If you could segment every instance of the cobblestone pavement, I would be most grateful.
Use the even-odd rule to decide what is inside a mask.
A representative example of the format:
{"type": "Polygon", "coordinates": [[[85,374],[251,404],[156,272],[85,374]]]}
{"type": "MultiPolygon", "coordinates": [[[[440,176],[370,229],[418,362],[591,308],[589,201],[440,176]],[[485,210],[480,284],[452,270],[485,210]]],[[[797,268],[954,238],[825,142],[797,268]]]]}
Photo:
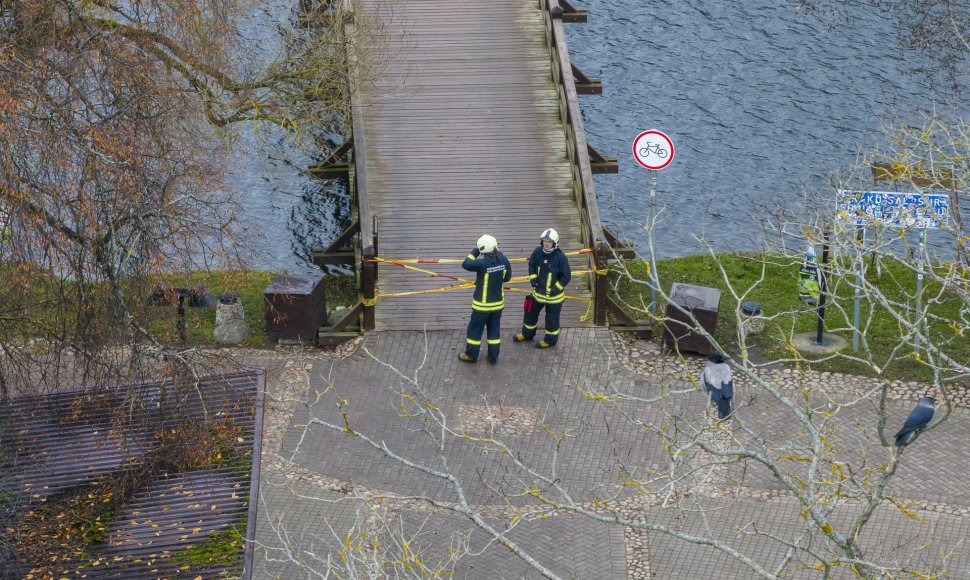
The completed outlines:
{"type": "MultiPolygon", "coordinates": [[[[498,531],[512,527],[503,537],[563,578],[749,578],[751,571],[716,549],[697,546],[661,533],[621,527],[562,512],[539,513],[536,492],[553,499],[553,491],[537,477],[546,476],[582,506],[602,511],[601,500],[614,489],[627,490],[609,506],[630,519],[664,524],[688,534],[712,534],[766,567],[777,565],[786,548],[764,534],[796,539],[802,530],[799,506],[767,473],[751,465],[724,468],[676,500],[688,510],[664,507],[655,492],[663,491],[669,457],[657,435],[635,422],[673,429],[677,423],[706,425],[709,409],[705,398],[693,386],[704,360],[662,357],[653,343],[628,341],[599,328],[565,329],[557,348],[543,351],[506,339],[498,365],[460,363],[456,357],[464,341],[463,332],[392,332],[370,334],[355,353],[352,345],[335,354],[313,351],[291,356],[269,380],[260,505],[257,526],[259,577],[303,578],[325,568],[326,555],[338,558],[351,530],[370,538],[414,535],[423,563],[445,562],[455,549],[467,552],[454,569],[457,578],[530,578],[540,576],[506,547],[487,537],[469,518],[453,510],[432,508],[422,497],[452,507],[459,501],[459,487],[434,473],[453,473],[466,502],[498,531]],[[408,468],[346,432],[363,434],[421,468],[408,468]],[[443,429],[416,409],[439,412],[456,435],[437,445],[443,429]],[[515,451],[508,454],[482,441],[493,436],[515,451]],[[652,489],[631,485],[656,476],[652,489]],[[620,402],[608,384],[629,398],[620,402]]],[[[890,491],[913,509],[910,520],[895,506],[878,508],[862,541],[876,554],[917,553],[913,566],[945,565],[950,577],[969,578],[970,494],[965,487],[970,423],[967,410],[958,407],[950,421],[906,451],[890,491]]],[[[736,391],[738,422],[768,441],[797,442],[803,438],[771,396],[739,381],[736,391]]],[[[885,458],[875,439],[871,405],[844,406],[828,421],[840,454],[857,462],[861,452],[885,458]]],[[[848,401],[872,386],[870,378],[776,370],[763,373],[775,383],[796,390],[806,384],[833,394],[833,400],[848,401]]],[[[888,431],[893,433],[926,387],[909,383],[892,384],[888,431]]],[[[853,505],[835,507],[833,521],[847,526],[853,505]]],[[[818,573],[796,566],[787,569],[783,577],[814,577],[818,573]]],[[[749,435],[735,429],[734,435],[742,444],[749,435]]]]}

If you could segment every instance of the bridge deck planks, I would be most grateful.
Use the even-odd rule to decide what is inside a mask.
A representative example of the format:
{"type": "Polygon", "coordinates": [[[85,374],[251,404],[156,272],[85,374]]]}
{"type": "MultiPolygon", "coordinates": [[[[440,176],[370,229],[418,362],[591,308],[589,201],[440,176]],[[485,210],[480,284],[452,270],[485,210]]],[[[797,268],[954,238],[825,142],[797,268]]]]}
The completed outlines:
{"type": "MultiPolygon", "coordinates": [[[[537,2],[518,0],[404,0],[395,3],[389,22],[389,67],[368,96],[364,117],[366,172],[371,209],[379,220],[379,251],[382,258],[464,258],[482,233],[492,234],[508,257],[526,257],[537,244],[538,234],[548,226],[559,229],[564,249],[580,249],[580,215],[572,196],[572,179],[544,35],[542,16],[537,2]]],[[[385,264],[379,267],[376,325],[378,330],[461,329],[470,316],[470,289],[405,297],[379,297],[390,293],[441,288],[457,283],[385,264]]],[[[580,326],[591,293],[585,276],[579,275],[568,288],[568,293],[583,300],[567,300],[563,313],[563,326],[580,326]]],[[[523,293],[506,292],[505,336],[521,323],[523,293]]],[[[418,265],[422,268],[458,278],[474,278],[457,265],[418,265]]],[[[571,258],[573,270],[586,270],[586,256],[571,258]]],[[[525,263],[512,264],[514,276],[528,274],[525,263]]],[[[371,6],[381,13],[383,8],[376,3],[371,6]]]]}

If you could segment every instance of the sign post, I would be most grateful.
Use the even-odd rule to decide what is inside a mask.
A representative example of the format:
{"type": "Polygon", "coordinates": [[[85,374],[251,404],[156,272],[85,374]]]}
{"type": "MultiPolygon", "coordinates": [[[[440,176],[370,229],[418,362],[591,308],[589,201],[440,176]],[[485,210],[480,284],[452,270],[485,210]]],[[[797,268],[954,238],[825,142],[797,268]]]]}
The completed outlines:
{"type": "MultiPolygon", "coordinates": [[[[633,155],[638,164],[650,171],[651,184],[650,191],[650,217],[647,224],[651,231],[656,217],[656,194],[657,172],[668,166],[674,158],[674,146],[671,139],[661,131],[655,130],[647,130],[639,133],[633,142],[633,155]]],[[[653,251],[651,251],[650,289],[651,293],[650,308],[651,314],[656,314],[656,286],[653,281],[658,280],[656,270],[656,264],[653,251]]]]}
{"type": "Polygon", "coordinates": [[[823,247],[822,260],[819,269],[819,298],[816,312],[818,318],[817,327],[816,344],[821,345],[825,344],[823,336],[824,332],[824,321],[826,301],[827,283],[827,277],[825,267],[828,261],[829,249],[829,235],[827,230],[823,230],[823,247]]]}
{"type": "MultiPolygon", "coordinates": [[[[885,226],[905,229],[915,227],[919,228],[919,241],[917,261],[916,298],[916,311],[915,318],[917,330],[914,339],[914,351],[918,354],[920,350],[920,333],[923,322],[921,312],[921,302],[926,232],[930,229],[939,229],[947,225],[950,217],[949,194],[929,194],[898,192],[866,191],[855,191],[843,190],[838,193],[838,217],[844,219],[853,219],[860,232],[860,240],[864,235],[865,226],[872,223],[879,223],[885,226]]],[[[855,297],[853,348],[854,352],[858,351],[860,292],[862,272],[860,257],[857,269],[857,277],[855,297]]]]}
{"type": "Polygon", "coordinates": [[[921,301],[924,274],[923,273],[925,242],[925,235],[926,229],[922,228],[919,232],[919,238],[917,264],[916,301],[916,333],[914,337],[914,352],[919,355],[920,349],[920,333],[922,330],[922,324],[921,301]]]}

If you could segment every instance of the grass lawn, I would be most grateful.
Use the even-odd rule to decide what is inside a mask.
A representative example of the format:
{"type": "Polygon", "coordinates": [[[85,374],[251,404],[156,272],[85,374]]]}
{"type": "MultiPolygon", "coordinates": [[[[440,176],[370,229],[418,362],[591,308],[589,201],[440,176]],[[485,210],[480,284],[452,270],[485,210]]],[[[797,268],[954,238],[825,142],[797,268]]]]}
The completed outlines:
{"type": "MultiPolygon", "coordinates": [[[[262,347],[270,344],[266,334],[263,292],[277,273],[262,271],[238,272],[212,271],[168,275],[163,278],[168,284],[177,287],[193,287],[201,282],[215,299],[223,292],[235,292],[243,304],[246,322],[254,332],[244,344],[253,347],[262,347]]],[[[214,345],[213,331],[215,326],[215,308],[186,308],[186,336],[189,344],[214,345]]],[[[356,279],[352,276],[333,274],[324,277],[327,308],[331,310],[338,306],[351,306],[357,302],[356,279]]],[[[177,308],[174,303],[170,306],[144,308],[144,313],[148,320],[148,329],[167,342],[175,342],[177,338],[176,328],[177,308]]]]}
{"type": "MultiPolygon", "coordinates": [[[[160,280],[173,287],[192,288],[202,283],[215,300],[221,293],[235,292],[243,304],[246,320],[253,332],[244,345],[254,347],[268,346],[265,321],[263,292],[277,273],[263,271],[197,271],[185,273],[174,273],[131,285],[128,302],[137,321],[166,343],[174,344],[177,340],[177,307],[174,301],[171,305],[144,306],[150,288],[160,280]]],[[[0,316],[8,316],[6,320],[0,319],[0,341],[26,340],[47,332],[65,331],[69,334],[78,325],[74,301],[79,291],[75,283],[65,279],[53,278],[43,273],[13,271],[9,265],[0,264],[0,296],[9,298],[0,309],[0,316]],[[18,316],[28,317],[26,322],[18,316]]],[[[213,335],[216,308],[190,308],[186,300],[186,337],[189,345],[216,345],[213,335]]],[[[352,276],[330,273],[324,279],[327,306],[330,311],[338,306],[352,307],[358,300],[356,279],[352,276]]],[[[98,312],[91,324],[107,324],[102,315],[112,298],[99,293],[101,285],[93,283],[84,290],[98,305],[98,312]]]]}
{"type": "MultiPolygon", "coordinates": [[[[747,254],[724,254],[719,256],[724,270],[738,294],[738,299],[728,292],[722,273],[711,256],[691,256],[658,262],[657,269],[663,289],[669,292],[672,282],[680,282],[721,289],[721,296],[716,337],[732,354],[737,354],[737,318],[734,314],[739,301],[753,300],[761,304],[763,314],[769,318],[762,333],[749,338],[752,360],[765,361],[794,357],[786,338],[797,333],[816,331],[818,319],[815,308],[800,302],[797,292],[797,280],[800,263],[785,258],[747,254]]],[[[842,356],[822,361],[805,360],[815,370],[875,375],[875,371],[864,363],[850,360],[852,334],[851,327],[854,291],[851,280],[830,280],[830,290],[835,292],[835,300],[826,307],[825,330],[843,336],[849,343],[842,356]]],[[[899,342],[903,329],[878,305],[862,300],[861,326],[865,329],[864,340],[873,354],[873,361],[881,367],[888,354],[899,342]]],[[[906,296],[915,293],[915,275],[896,264],[883,262],[879,277],[874,268],[869,268],[869,279],[891,298],[906,302],[906,296]]],[[[904,346],[898,352],[901,357],[883,369],[885,377],[892,380],[929,380],[932,376],[931,369],[918,357],[914,355],[912,346],[904,346]]],[[[970,360],[970,337],[957,335],[959,329],[940,321],[930,324],[930,335],[936,344],[943,345],[943,350],[959,361],[970,360]]],[[[628,304],[649,304],[649,288],[621,279],[617,291],[618,297],[628,304]]],[[[930,311],[946,320],[959,321],[962,302],[953,296],[943,295],[930,311]]],[[[647,265],[642,261],[630,261],[626,265],[637,278],[647,279],[647,265]]],[[[940,289],[928,281],[924,288],[924,297],[935,296],[940,289]]],[[[637,319],[649,318],[643,313],[626,308],[637,319]]],[[[658,312],[663,312],[666,305],[661,302],[658,312]]],[[[657,325],[654,335],[659,335],[661,329],[657,325]]],[[[860,348],[859,356],[865,357],[864,349],[860,348]]],[[[613,272],[610,279],[615,280],[619,277],[613,272]]]]}

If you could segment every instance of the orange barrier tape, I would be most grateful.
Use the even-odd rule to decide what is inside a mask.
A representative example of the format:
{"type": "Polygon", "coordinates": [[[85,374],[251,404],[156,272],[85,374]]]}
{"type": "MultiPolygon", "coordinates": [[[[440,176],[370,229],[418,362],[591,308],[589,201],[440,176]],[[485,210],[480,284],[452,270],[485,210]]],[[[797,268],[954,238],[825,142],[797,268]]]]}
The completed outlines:
{"type": "MultiPolygon", "coordinates": [[[[459,282],[461,284],[455,284],[445,287],[425,290],[393,293],[383,293],[379,296],[385,298],[410,296],[451,291],[475,287],[475,281],[444,274],[409,265],[407,261],[393,260],[376,257],[371,259],[364,259],[365,262],[383,263],[396,266],[426,274],[433,277],[441,277],[459,282]]],[[[608,270],[581,270],[572,273],[576,275],[590,273],[594,273],[602,275],[606,274],[608,270]]],[[[518,276],[511,279],[507,284],[513,284],[530,281],[528,276],[518,276]]],[[[504,290],[531,294],[531,289],[525,289],[503,286],[504,290]]],[[[378,297],[377,295],[372,299],[363,299],[363,305],[369,307],[375,305],[378,297]]],[[[584,298],[572,296],[567,294],[564,298],[575,300],[591,300],[584,298]]],[[[576,253],[588,253],[592,250],[581,250],[576,253]]],[[[588,316],[589,306],[586,311],[588,316]]]]}
{"type": "MultiPolygon", "coordinates": [[[[377,303],[377,298],[386,298],[401,297],[435,293],[446,292],[454,290],[464,290],[474,288],[475,284],[471,283],[453,285],[440,288],[416,291],[392,293],[380,293],[370,300],[366,299],[362,300],[364,306],[373,306],[377,303]]],[[[531,290],[515,288],[505,287],[506,291],[531,294],[531,290]]],[[[566,299],[591,301],[591,298],[585,298],[568,295],[564,295],[566,299]]]]}
{"type": "MultiPolygon", "coordinates": [[[[382,260],[392,263],[401,264],[461,264],[465,259],[437,258],[419,258],[407,259],[387,258],[382,260]]],[[[567,251],[562,252],[567,256],[575,256],[587,254],[595,252],[595,249],[580,249],[582,250],[567,251]]],[[[511,263],[524,263],[528,261],[528,257],[524,258],[508,258],[511,263]]]]}

